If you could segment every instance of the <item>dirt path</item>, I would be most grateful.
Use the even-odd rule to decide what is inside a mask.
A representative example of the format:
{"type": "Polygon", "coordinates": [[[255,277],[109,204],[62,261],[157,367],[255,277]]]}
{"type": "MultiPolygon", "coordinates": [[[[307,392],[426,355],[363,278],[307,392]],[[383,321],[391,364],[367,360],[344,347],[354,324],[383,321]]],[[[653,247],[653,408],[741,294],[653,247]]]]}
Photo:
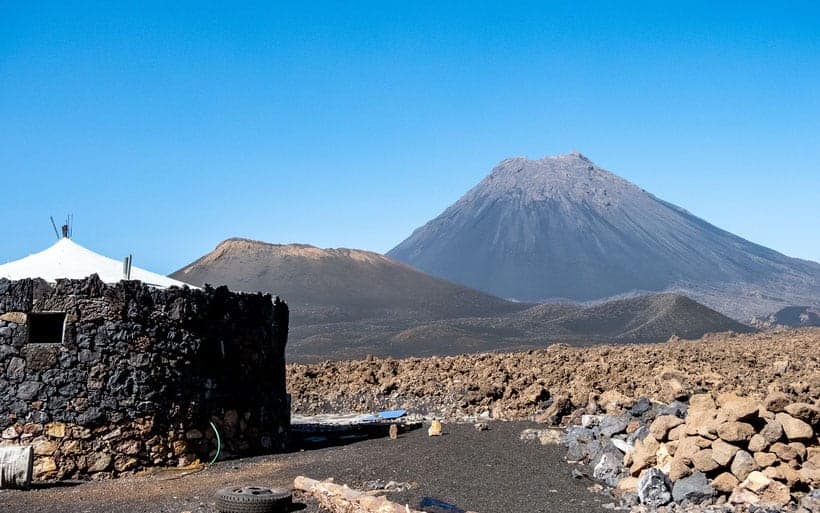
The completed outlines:
{"type": "MultiPolygon", "coordinates": [[[[347,445],[294,453],[223,462],[205,471],[179,479],[168,479],[173,473],[38,489],[30,491],[0,491],[0,513],[215,513],[212,495],[217,488],[234,484],[261,484],[269,486],[289,486],[297,474],[317,478],[335,477],[336,482],[358,487],[368,480],[415,482],[414,489],[388,496],[397,502],[417,507],[422,498],[429,496],[483,513],[529,512],[582,513],[602,512],[601,502],[607,502],[606,498],[587,491],[588,481],[571,478],[572,467],[564,463],[560,447],[526,443],[519,440],[520,431],[533,425],[524,422],[506,423],[492,423],[490,431],[478,432],[470,425],[446,425],[446,436],[429,439],[424,428],[401,435],[398,440],[373,439],[347,445]]],[[[301,511],[308,513],[320,511],[309,502],[301,511]]]]}

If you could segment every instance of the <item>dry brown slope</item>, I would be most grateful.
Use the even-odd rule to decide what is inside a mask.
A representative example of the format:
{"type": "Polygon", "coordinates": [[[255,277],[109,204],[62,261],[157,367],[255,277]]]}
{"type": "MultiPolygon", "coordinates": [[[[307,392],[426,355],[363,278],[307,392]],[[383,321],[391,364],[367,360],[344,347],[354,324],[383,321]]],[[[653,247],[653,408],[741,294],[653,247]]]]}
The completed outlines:
{"type": "Polygon", "coordinates": [[[195,285],[226,285],[236,290],[269,292],[287,298],[292,308],[294,320],[306,324],[359,320],[376,318],[426,320],[501,314],[520,310],[528,306],[511,302],[433,277],[377,253],[353,249],[323,249],[308,245],[296,244],[282,245],[244,239],[234,238],[222,242],[213,251],[170,275],[195,285]]]}

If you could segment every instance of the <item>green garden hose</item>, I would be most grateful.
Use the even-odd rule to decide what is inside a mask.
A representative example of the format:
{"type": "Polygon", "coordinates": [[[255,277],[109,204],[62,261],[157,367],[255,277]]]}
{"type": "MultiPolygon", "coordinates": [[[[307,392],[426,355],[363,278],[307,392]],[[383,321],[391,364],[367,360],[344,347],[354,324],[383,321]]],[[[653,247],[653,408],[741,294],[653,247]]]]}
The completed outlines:
{"type": "Polygon", "coordinates": [[[221,438],[217,428],[213,421],[210,421],[210,425],[214,432],[216,436],[217,446],[216,453],[213,458],[208,465],[213,465],[217,460],[219,456],[221,449],[221,438]]]}

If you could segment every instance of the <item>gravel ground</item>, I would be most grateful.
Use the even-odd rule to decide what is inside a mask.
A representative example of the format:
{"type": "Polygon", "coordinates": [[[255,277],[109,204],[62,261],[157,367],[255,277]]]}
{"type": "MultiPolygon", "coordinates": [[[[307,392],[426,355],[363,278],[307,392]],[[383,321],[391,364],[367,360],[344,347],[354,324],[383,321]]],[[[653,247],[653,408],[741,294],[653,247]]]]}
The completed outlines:
{"type": "MultiPolygon", "coordinates": [[[[361,487],[365,481],[377,480],[415,483],[411,490],[387,495],[394,501],[417,508],[422,497],[434,497],[480,513],[534,512],[579,513],[604,512],[600,504],[608,498],[588,492],[589,481],[571,477],[572,466],[564,462],[562,448],[519,441],[521,430],[537,425],[526,422],[492,422],[488,431],[478,432],[471,424],[445,425],[445,436],[429,438],[424,428],[400,435],[397,441],[387,438],[371,439],[343,446],[224,462],[204,471],[179,478],[177,472],[163,472],[152,475],[70,485],[63,484],[26,491],[0,490],[0,513],[184,513],[211,513],[216,511],[212,495],[217,488],[237,484],[260,484],[268,486],[289,486],[296,475],[304,475],[319,479],[334,477],[336,482],[361,487]]],[[[301,511],[311,513],[320,511],[314,503],[297,496],[303,504],[301,511]]]]}

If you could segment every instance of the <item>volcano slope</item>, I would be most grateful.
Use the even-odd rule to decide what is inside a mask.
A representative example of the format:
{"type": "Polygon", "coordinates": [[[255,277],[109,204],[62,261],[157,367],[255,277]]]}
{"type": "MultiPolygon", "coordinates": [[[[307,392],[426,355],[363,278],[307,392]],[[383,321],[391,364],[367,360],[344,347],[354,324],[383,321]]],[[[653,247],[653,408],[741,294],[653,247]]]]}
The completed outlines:
{"type": "Polygon", "coordinates": [[[712,331],[747,331],[751,329],[685,297],[671,294],[632,297],[591,306],[572,304],[533,305],[511,302],[432,277],[382,255],[352,249],[321,249],[304,245],[276,245],[242,239],[230,239],[218,245],[215,250],[171,276],[196,285],[225,285],[237,290],[270,292],[286,298],[291,306],[291,326],[288,361],[361,358],[370,355],[398,357],[531,349],[555,342],[582,344],[604,341],[657,342],[675,335],[687,338],[695,338],[712,331]]]}
{"type": "Polygon", "coordinates": [[[428,273],[502,297],[537,303],[557,298],[575,301],[597,300],[624,294],[665,291],[681,293],[736,319],[747,320],[757,315],[767,315],[789,305],[820,305],[820,263],[791,258],[720,229],[674,205],[658,198],[595,164],[578,152],[535,160],[514,157],[500,162],[489,175],[440,215],[419,228],[387,254],[428,273]]]}

